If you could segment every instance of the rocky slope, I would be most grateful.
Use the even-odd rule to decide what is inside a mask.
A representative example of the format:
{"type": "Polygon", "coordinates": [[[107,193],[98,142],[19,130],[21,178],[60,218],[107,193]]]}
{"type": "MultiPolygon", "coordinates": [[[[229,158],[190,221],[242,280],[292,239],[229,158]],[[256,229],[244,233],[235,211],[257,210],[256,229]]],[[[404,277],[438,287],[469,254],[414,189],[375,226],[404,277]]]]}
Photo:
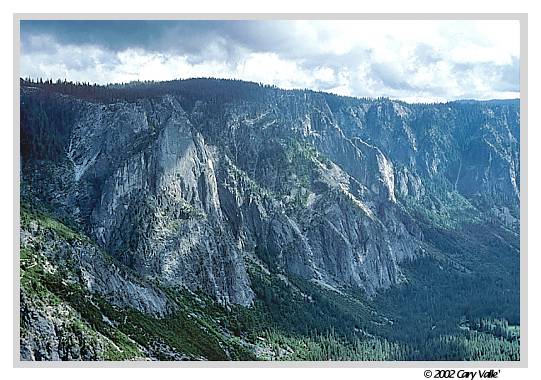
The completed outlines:
{"type": "MultiPolygon", "coordinates": [[[[252,305],[255,297],[246,263],[253,262],[285,277],[298,277],[339,292],[358,288],[371,297],[383,289],[407,280],[400,263],[432,254],[437,249],[427,234],[427,224],[447,231],[466,223],[491,223],[518,237],[520,169],[519,164],[519,106],[517,101],[481,102],[458,102],[428,105],[411,105],[386,99],[354,99],[307,91],[289,91],[260,87],[240,82],[206,81],[204,85],[216,86],[219,95],[225,86],[235,86],[236,94],[211,97],[193,90],[188,96],[180,90],[149,93],[161,84],[127,86],[116,98],[107,101],[26,83],[21,87],[22,169],[21,199],[29,204],[44,206],[53,216],[71,221],[92,243],[92,248],[58,246],[54,236],[38,249],[57,266],[63,267],[70,257],[81,273],[77,280],[91,292],[103,295],[110,303],[159,317],[173,313],[176,307],[153,282],[170,289],[179,286],[207,294],[223,305],[252,305]],[[37,143],[45,133],[51,140],[46,150],[37,143]],[[118,264],[105,260],[110,255],[118,264]]],[[[21,234],[23,247],[32,244],[40,230],[31,226],[21,234]]],[[[48,330],[54,315],[37,317],[39,329],[48,330]]],[[[94,358],[92,348],[80,357],[94,358]]],[[[65,352],[63,359],[78,356],[65,352]]]]}

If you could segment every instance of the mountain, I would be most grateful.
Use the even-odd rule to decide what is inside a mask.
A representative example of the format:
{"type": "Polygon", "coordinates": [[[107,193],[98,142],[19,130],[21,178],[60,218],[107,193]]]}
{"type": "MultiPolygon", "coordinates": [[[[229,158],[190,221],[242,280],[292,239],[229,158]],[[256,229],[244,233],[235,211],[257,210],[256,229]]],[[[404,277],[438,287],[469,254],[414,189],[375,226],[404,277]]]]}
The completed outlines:
{"type": "Polygon", "coordinates": [[[21,358],[25,360],[86,360],[148,358],[163,360],[201,359],[392,360],[518,360],[519,289],[520,117],[518,101],[461,101],[438,104],[411,104],[385,99],[358,99],[304,90],[285,90],[242,81],[207,79],[100,86],[83,84],[21,81],[21,358]]]}

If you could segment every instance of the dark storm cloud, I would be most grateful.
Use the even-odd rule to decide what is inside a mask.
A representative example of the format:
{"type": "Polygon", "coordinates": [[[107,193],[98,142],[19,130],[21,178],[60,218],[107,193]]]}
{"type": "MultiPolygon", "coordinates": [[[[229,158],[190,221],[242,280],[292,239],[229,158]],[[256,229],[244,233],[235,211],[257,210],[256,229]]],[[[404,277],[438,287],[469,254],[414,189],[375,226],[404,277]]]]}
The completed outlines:
{"type": "MultiPolygon", "coordinates": [[[[286,58],[310,58],[312,66],[328,63],[329,56],[313,49],[304,36],[290,26],[288,21],[275,20],[271,21],[230,20],[224,21],[185,20],[181,21],[165,20],[122,20],[80,20],[60,21],[35,20],[21,22],[21,38],[23,49],[30,51],[34,49],[46,49],[46,45],[37,46],[31,42],[31,36],[48,36],[62,45],[94,45],[113,52],[118,52],[127,49],[141,49],[150,52],[185,54],[190,55],[190,60],[196,63],[202,60],[215,58],[219,54],[229,59],[235,59],[247,52],[275,52],[286,58]]],[[[339,56],[333,60],[334,66],[339,65],[341,61],[350,60],[360,52],[356,52],[343,56],[339,56]]]]}
{"type": "MultiPolygon", "coordinates": [[[[180,27],[184,25],[169,21],[137,21],[127,20],[123,21],[87,20],[65,20],[60,21],[52,20],[33,20],[29,21],[21,21],[21,34],[23,43],[32,35],[44,35],[51,36],[62,45],[96,45],[109,50],[118,51],[128,48],[163,49],[164,37],[171,27],[180,27]]],[[[184,24],[185,28],[189,28],[189,25],[184,24]]],[[[190,28],[195,28],[196,23],[190,28]]],[[[186,22],[192,24],[191,20],[186,22]]]]}
{"type": "MultiPolygon", "coordinates": [[[[179,21],[167,20],[116,20],[91,20],[49,21],[21,21],[21,46],[23,52],[53,51],[58,48],[53,44],[34,43],[32,37],[40,36],[47,37],[63,46],[93,46],[101,48],[111,55],[129,49],[139,49],[153,53],[185,55],[188,63],[195,65],[214,60],[223,60],[230,66],[238,65],[248,52],[275,52],[286,58],[309,58],[309,53],[291,32],[284,21],[256,21],[242,20],[220,21],[188,20],[179,21]]],[[[313,64],[317,65],[318,61],[312,60],[313,64]]],[[[87,64],[93,64],[88,59],[87,64]]]]}
{"type": "Polygon", "coordinates": [[[204,55],[212,44],[218,44],[227,53],[234,55],[239,47],[252,51],[267,51],[277,47],[284,46],[282,33],[278,31],[279,22],[231,21],[214,21],[192,20],[179,21],[167,20],[160,21],[154,20],[111,20],[79,20],[59,21],[34,20],[30,21],[21,21],[21,32],[23,47],[33,48],[29,41],[30,37],[38,35],[49,36],[53,38],[62,45],[93,45],[115,52],[131,48],[137,48],[152,52],[159,52],[204,55]]]}

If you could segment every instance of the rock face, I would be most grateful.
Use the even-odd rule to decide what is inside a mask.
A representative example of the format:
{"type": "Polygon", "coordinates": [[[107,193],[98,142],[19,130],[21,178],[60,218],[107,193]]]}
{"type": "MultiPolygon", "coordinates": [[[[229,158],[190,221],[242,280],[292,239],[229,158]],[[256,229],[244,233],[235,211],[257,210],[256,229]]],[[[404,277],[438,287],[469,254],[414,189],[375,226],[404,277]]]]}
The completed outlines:
{"type": "Polygon", "coordinates": [[[20,360],[102,360],[105,352],[111,348],[112,344],[108,338],[96,332],[72,305],[64,299],[59,298],[57,294],[65,294],[67,299],[76,304],[87,304],[82,306],[90,314],[100,308],[87,298],[95,295],[106,298],[111,305],[122,308],[130,308],[157,318],[161,318],[175,311],[177,306],[171,301],[161,289],[137,275],[128,271],[83,235],[73,232],[54,220],[44,216],[30,216],[23,210],[21,228],[21,290],[20,305],[21,325],[20,360]],[[57,295],[50,290],[55,288],[57,295]]]}
{"type": "Polygon", "coordinates": [[[21,300],[21,314],[27,317],[21,323],[28,325],[28,329],[23,331],[20,344],[20,360],[45,361],[72,360],[99,360],[105,345],[89,333],[79,329],[72,323],[66,321],[73,317],[73,310],[66,305],[59,305],[55,308],[47,308],[37,300],[28,300],[27,295],[23,293],[21,300]]]}
{"type": "MultiPolygon", "coordinates": [[[[48,272],[55,273],[59,271],[63,273],[63,280],[69,283],[83,284],[86,290],[93,294],[106,295],[109,302],[120,307],[130,307],[144,313],[157,317],[163,317],[174,310],[174,306],[160,289],[133,273],[126,272],[120,263],[116,262],[92,243],[83,238],[75,237],[67,239],[56,233],[46,229],[35,223],[31,223],[30,228],[22,227],[21,232],[21,249],[39,253],[40,260],[44,261],[39,265],[45,267],[48,272]]],[[[33,258],[28,260],[37,261],[33,258]]]]}
{"type": "MultiPolygon", "coordinates": [[[[26,105],[37,97],[57,108],[74,110],[68,129],[60,134],[61,153],[53,159],[37,159],[30,154],[23,156],[22,195],[48,203],[60,215],[76,220],[100,247],[145,278],[208,293],[224,304],[251,305],[253,296],[244,258],[254,255],[277,272],[298,276],[334,287],[358,287],[370,294],[403,280],[400,262],[423,255],[426,239],[411,207],[425,210],[441,223],[461,223],[453,213],[465,209],[471,218],[483,218],[518,232],[519,190],[519,102],[458,102],[430,105],[411,105],[386,99],[374,100],[345,98],[319,93],[260,88],[257,97],[233,97],[218,104],[203,97],[187,105],[182,94],[163,94],[102,103],[23,86],[21,98],[23,112],[36,112],[26,105]]],[[[156,294],[134,288],[131,294],[141,299],[137,306],[149,312],[162,313],[167,308],[156,294]]],[[[88,279],[99,292],[101,275],[112,271],[98,261],[88,279]]]]}

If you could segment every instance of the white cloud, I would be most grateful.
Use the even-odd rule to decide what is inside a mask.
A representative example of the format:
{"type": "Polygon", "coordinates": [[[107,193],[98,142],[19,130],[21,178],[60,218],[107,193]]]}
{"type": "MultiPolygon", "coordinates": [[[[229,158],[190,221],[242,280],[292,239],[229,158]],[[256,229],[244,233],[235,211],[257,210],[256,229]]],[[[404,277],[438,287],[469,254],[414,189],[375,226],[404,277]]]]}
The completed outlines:
{"type": "Polygon", "coordinates": [[[303,84],[308,84],[311,80],[309,73],[301,69],[296,61],[282,59],[275,53],[251,53],[236,67],[236,73],[239,78],[259,82],[276,84],[276,85],[287,89],[303,87],[303,84]]]}
{"type": "MultiPolygon", "coordinates": [[[[25,39],[21,56],[21,76],[65,78],[72,80],[104,83],[137,80],[160,80],[195,77],[213,77],[236,78],[276,85],[285,88],[309,88],[356,96],[385,96],[407,100],[423,101],[446,100],[460,98],[499,98],[518,97],[519,23],[514,21],[294,21],[266,22],[257,30],[245,30],[251,35],[241,34],[230,35],[232,28],[224,29],[221,34],[210,34],[200,38],[198,53],[172,49],[157,51],[149,48],[126,46],[114,51],[98,44],[61,44],[52,35],[34,34],[25,39]]],[[[178,35],[178,42],[169,30],[168,38],[181,48],[191,37],[178,35]]]]}
{"type": "Polygon", "coordinates": [[[317,67],[313,72],[314,78],[319,81],[323,83],[330,83],[334,82],[335,78],[335,74],[333,69],[328,67],[317,67]]]}

